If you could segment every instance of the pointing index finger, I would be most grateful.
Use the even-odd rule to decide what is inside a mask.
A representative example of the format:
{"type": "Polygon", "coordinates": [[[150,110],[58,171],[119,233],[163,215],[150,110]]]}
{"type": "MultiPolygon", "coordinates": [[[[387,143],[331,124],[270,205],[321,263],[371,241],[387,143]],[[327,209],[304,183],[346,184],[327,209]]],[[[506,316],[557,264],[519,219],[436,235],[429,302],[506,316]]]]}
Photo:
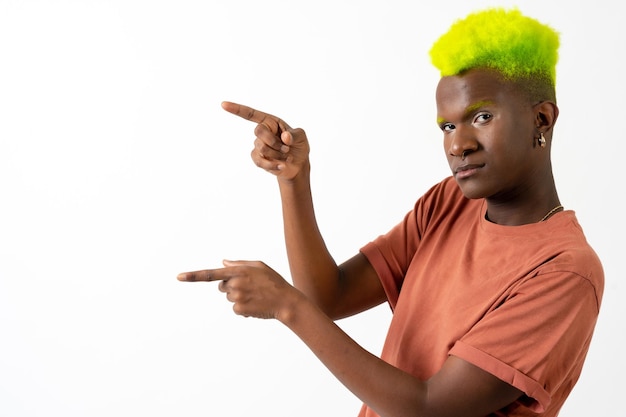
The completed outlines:
{"type": "Polygon", "coordinates": [[[267,126],[271,131],[278,135],[284,131],[290,129],[289,125],[281,119],[272,115],[241,104],[224,101],[221,105],[224,110],[250,121],[267,126]]]}
{"type": "Polygon", "coordinates": [[[204,270],[188,272],[178,274],[177,278],[179,281],[190,282],[213,281],[226,280],[230,277],[224,272],[224,269],[218,269],[216,270],[204,270]]]}

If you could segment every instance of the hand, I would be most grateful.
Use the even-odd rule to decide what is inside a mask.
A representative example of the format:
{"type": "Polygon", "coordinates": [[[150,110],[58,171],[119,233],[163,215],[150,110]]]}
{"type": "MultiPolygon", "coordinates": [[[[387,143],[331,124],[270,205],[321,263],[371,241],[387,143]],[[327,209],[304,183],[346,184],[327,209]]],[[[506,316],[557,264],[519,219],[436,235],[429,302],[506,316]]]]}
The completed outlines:
{"type": "Polygon", "coordinates": [[[299,173],[309,169],[309,146],[305,131],[299,128],[293,129],[278,117],[264,113],[246,106],[229,102],[222,102],[222,108],[231,113],[256,123],[254,148],[251,154],[252,159],[257,166],[275,175],[280,179],[293,180],[299,173]]]}
{"type": "Polygon", "coordinates": [[[203,281],[220,281],[218,289],[226,294],[228,300],[234,303],[233,309],[236,314],[248,317],[254,317],[267,319],[275,318],[280,320],[281,316],[287,315],[292,302],[304,296],[276,272],[262,262],[258,261],[228,261],[223,261],[224,268],[181,273],[176,277],[180,281],[192,282],[203,281]]]}

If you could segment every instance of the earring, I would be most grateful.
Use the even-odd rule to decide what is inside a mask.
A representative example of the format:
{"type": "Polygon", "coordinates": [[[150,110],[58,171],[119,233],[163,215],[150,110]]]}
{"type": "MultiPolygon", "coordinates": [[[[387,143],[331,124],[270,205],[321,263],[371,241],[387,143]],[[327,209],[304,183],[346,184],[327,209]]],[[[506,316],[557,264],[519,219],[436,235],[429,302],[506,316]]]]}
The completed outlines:
{"type": "Polygon", "coordinates": [[[540,147],[545,148],[546,144],[546,140],[543,134],[544,133],[540,133],[540,139],[539,137],[538,142],[540,146],[540,147]]]}

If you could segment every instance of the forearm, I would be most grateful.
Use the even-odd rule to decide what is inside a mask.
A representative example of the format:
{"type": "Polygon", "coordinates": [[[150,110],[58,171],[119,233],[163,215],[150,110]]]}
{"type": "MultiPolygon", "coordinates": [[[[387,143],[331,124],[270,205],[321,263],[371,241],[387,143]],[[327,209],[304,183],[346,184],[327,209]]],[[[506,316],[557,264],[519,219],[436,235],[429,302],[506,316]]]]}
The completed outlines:
{"type": "Polygon", "coordinates": [[[305,301],[299,301],[289,312],[278,318],[300,338],[341,383],[345,385],[352,393],[382,416],[390,417],[399,416],[419,416],[426,397],[426,383],[390,365],[361,347],[315,306],[305,301]]]}
{"type": "Polygon", "coordinates": [[[310,174],[308,169],[303,169],[297,177],[288,181],[279,181],[282,205],[285,240],[293,284],[327,313],[336,299],[339,289],[339,269],[327,248],[320,232],[315,216],[310,185],[310,174]]]}

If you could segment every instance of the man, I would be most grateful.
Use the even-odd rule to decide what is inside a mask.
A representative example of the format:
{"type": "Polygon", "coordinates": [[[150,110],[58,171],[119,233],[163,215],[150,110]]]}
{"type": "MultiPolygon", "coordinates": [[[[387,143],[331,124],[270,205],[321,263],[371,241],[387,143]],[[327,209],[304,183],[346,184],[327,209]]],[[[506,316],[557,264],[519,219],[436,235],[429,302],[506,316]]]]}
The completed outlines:
{"type": "Polygon", "coordinates": [[[437,116],[452,176],[433,186],[395,228],[364,246],[355,256],[338,266],[327,249],[316,222],[310,186],[309,142],[303,129],[293,129],[277,117],[235,103],[223,102],[223,109],[257,123],[253,162],[277,177],[281,196],[286,244],[294,287],[261,261],[224,261],[224,268],[179,274],[179,281],[221,281],[219,287],[239,315],[278,319],[300,337],[332,373],[364,403],[360,416],[556,416],[580,374],[597,319],[604,283],[601,263],[587,242],[573,211],[563,210],[554,183],[550,155],[553,129],[559,113],[555,96],[555,70],[559,36],[550,28],[514,10],[488,9],[457,22],[432,46],[431,57],[442,76],[436,90],[437,116]],[[387,301],[394,312],[381,358],[368,353],[332,322],[387,301]]]}

